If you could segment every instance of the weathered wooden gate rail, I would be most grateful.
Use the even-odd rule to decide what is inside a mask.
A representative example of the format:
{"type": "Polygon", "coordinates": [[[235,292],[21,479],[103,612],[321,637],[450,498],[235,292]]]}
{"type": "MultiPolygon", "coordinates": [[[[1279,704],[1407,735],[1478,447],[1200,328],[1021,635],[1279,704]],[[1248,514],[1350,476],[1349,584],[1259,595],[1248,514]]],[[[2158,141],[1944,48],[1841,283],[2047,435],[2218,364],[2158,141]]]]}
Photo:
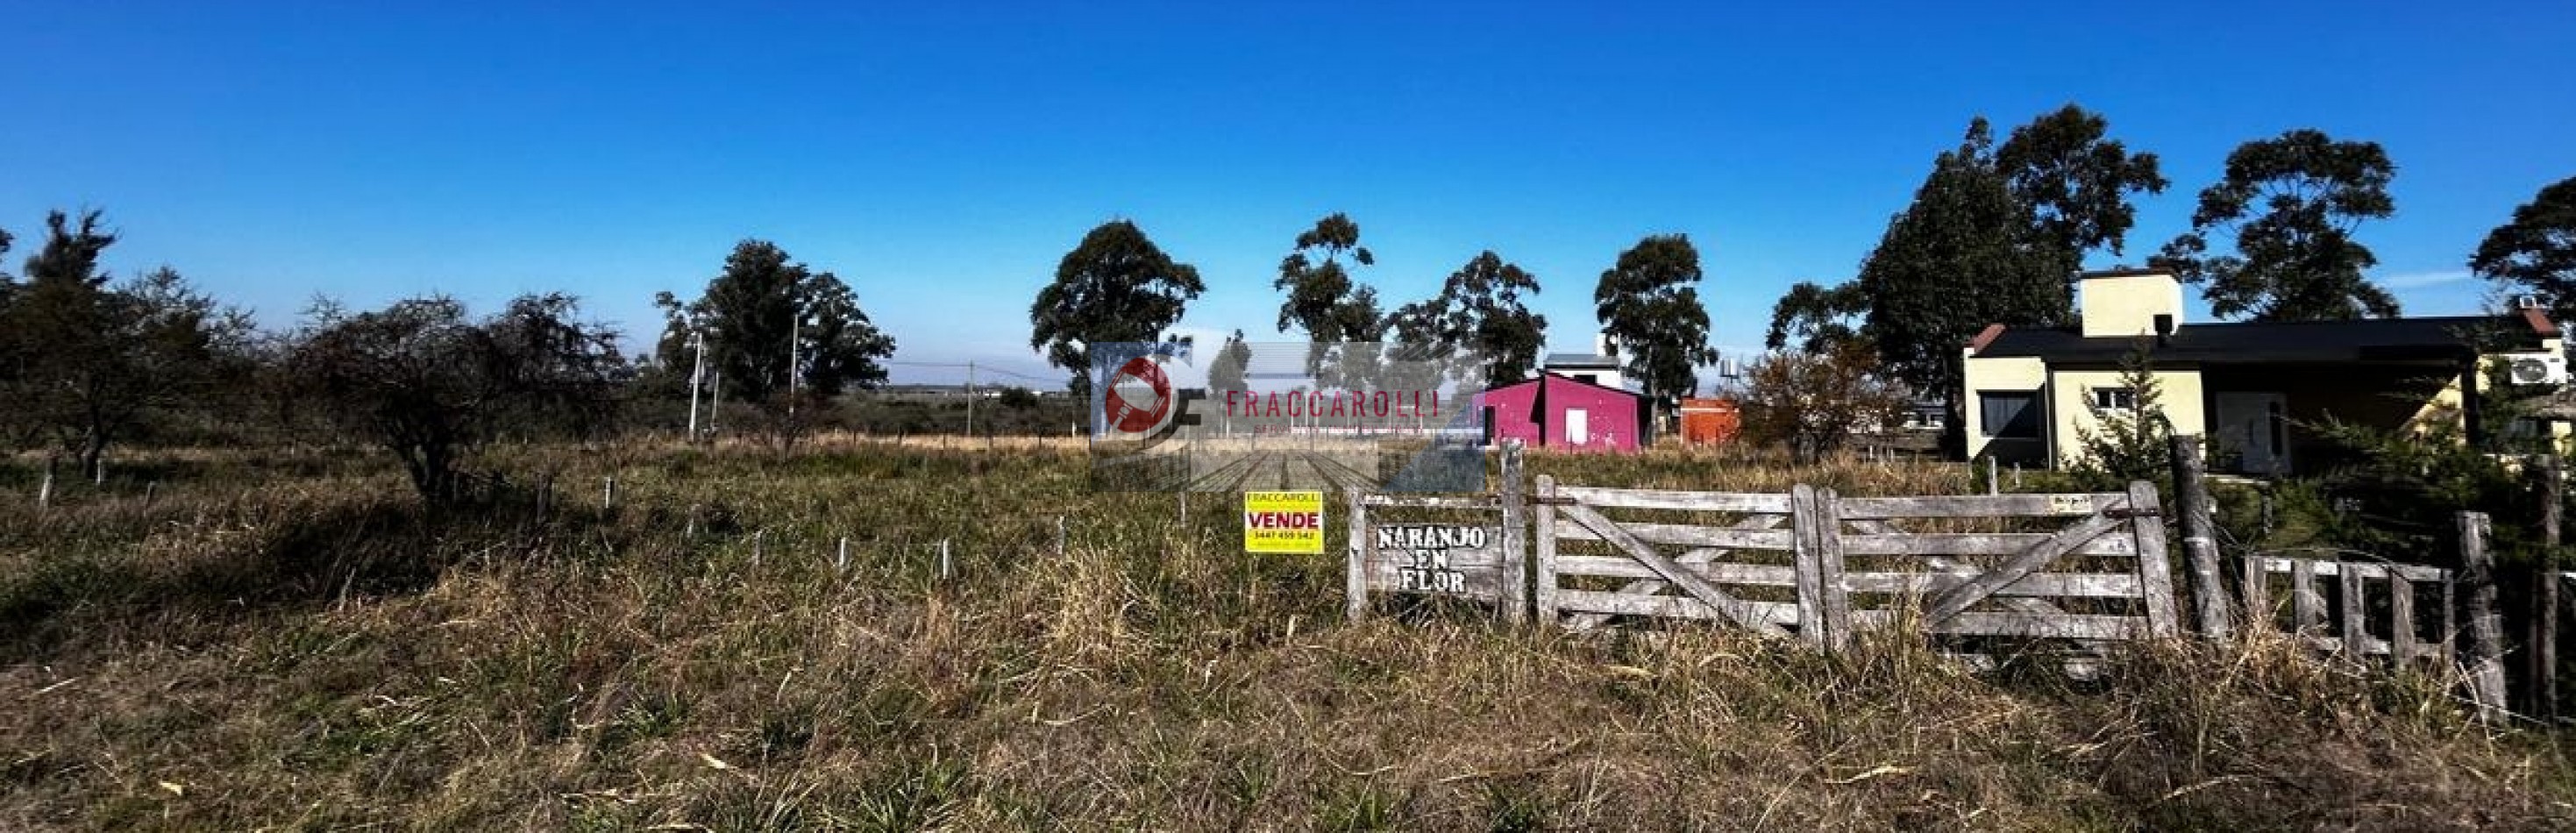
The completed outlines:
{"type": "Polygon", "coordinates": [[[2243,558],[2240,588],[2250,627],[2280,626],[2283,606],[2289,609],[2286,631],[2299,634],[2317,649],[2342,651],[2355,656],[2383,655],[2401,663],[2431,656],[2447,661],[2455,655],[2457,583],[2451,571],[2424,566],[2294,558],[2256,555],[2243,558]],[[2335,616],[2327,617],[2328,601],[2318,579],[2333,579],[2335,616]],[[2273,577],[2288,577],[2287,598],[2274,602],[2273,577]],[[2422,631],[2427,618],[2439,621],[2430,638],[2422,631]],[[2438,602],[2420,605],[2421,595],[2438,591],[2438,602]],[[2385,616],[2372,616],[2381,611],[2371,600],[2386,599],[2385,616]],[[2384,619],[2384,627],[2373,624],[2373,619],[2384,619]]]}
{"type": "Polygon", "coordinates": [[[1535,599],[1539,620],[1585,630],[1620,615],[1727,621],[1767,635],[1796,637],[1826,647],[1842,646],[1856,630],[1903,621],[1934,635],[2063,638],[2085,642],[2173,634],[2177,626],[2155,491],[2143,482],[2122,493],[1850,498],[1800,485],[1789,494],[1711,493],[1559,486],[1543,475],[1533,498],[1537,545],[1535,599]],[[2068,520],[2054,532],[1909,532],[1900,525],[1916,519],[2014,517],[2068,520]],[[1653,521],[1612,519],[1609,511],[1654,510],[1666,516],[1653,521]],[[1631,580],[1611,590],[1578,586],[1598,577],[1631,580]],[[1607,552],[1568,553],[1566,542],[1599,542],[1607,552]],[[1989,566],[1962,557],[2002,558],[1989,566]],[[1676,513],[1701,522],[1674,523],[1676,513]]]}

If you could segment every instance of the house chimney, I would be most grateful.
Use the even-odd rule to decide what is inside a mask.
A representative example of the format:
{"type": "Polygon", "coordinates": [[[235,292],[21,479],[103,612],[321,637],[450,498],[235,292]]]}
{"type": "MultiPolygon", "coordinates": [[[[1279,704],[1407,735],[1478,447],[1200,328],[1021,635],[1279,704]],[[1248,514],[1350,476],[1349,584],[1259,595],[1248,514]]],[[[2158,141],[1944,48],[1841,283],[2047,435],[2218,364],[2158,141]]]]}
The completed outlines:
{"type": "Polygon", "coordinates": [[[2169,337],[2182,322],[2182,294],[2180,282],[2167,269],[2150,267],[2146,269],[2121,269],[2088,273],[2079,276],[2082,335],[2088,338],[2154,336],[2169,337]]]}

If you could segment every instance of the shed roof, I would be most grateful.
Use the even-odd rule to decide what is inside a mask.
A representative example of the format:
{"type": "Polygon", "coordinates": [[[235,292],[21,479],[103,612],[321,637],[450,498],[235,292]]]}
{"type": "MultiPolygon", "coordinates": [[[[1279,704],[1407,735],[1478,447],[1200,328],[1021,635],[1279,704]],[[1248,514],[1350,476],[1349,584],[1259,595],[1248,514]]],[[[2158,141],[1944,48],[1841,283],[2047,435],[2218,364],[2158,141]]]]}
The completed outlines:
{"type": "Polygon", "coordinates": [[[1601,390],[1641,400],[1645,397],[1636,392],[1585,381],[1562,374],[1547,371],[1540,376],[1511,383],[1489,387],[1486,392],[1502,391],[1534,385],[1546,378],[1552,378],[1561,385],[1573,385],[1601,390]]]}

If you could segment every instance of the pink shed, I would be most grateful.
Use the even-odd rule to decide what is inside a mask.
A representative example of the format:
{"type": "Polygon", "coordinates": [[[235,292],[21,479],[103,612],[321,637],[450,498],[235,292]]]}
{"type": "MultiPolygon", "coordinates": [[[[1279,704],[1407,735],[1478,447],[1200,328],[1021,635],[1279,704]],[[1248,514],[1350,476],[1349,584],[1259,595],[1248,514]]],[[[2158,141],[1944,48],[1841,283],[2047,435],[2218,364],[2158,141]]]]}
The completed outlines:
{"type": "Polygon", "coordinates": [[[1532,447],[1623,452],[1636,450],[1652,442],[1645,434],[1643,397],[1631,392],[1600,386],[1553,374],[1545,374],[1538,378],[1487,390],[1478,395],[1485,435],[1490,444],[1516,439],[1532,447]],[[1535,412],[1544,385],[1544,410],[1535,412]]]}

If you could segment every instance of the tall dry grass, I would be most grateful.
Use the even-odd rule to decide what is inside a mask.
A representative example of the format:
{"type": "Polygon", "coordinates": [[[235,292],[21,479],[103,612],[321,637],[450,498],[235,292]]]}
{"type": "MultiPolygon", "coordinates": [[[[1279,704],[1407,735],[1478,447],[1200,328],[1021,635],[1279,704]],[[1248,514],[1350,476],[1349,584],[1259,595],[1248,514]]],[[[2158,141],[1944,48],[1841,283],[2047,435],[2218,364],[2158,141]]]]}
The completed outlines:
{"type": "MultiPolygon", "coordinates": [[[[2547,736],[2473,726],[2433,682],[2320,663],[2279,642],[2148,645],[2118,658],[2101,682],[2076,683],[2028,668],[1974,676],[1910,641],[1878,637],[1837,658],[1711,629],[1576,637],[1505,629],[1438,609],[1342,625],[1338,560],[1240,554],[1229,507],[1200,495],[1185,520],[1171,494],[1088,494],[1073,452],[853,448],[784,459],[758,449],[628,448],[509,451],[510,466],[553,472],[561,498],[548,518],[520,508],[433,519],[412,511],[399,477],[345,461],[252,460],[205,480],[164,482],[154,499],[76,491],[51,511],[0,507],[0,829],[1456,829],[1724,829],[2123,830],[2154,829],[2553,829],[2576,823],[2569,766],[2547,736]],[[598,478],[616,474],[620,506],[596,507],[598,478]]],[[[1747,490],[1808,476],[1896,491],[1934,482],[1930,473],[1712,471],[1690,459],[1540,456],[1531,467],[1590,482],[1747,490]]]]}

